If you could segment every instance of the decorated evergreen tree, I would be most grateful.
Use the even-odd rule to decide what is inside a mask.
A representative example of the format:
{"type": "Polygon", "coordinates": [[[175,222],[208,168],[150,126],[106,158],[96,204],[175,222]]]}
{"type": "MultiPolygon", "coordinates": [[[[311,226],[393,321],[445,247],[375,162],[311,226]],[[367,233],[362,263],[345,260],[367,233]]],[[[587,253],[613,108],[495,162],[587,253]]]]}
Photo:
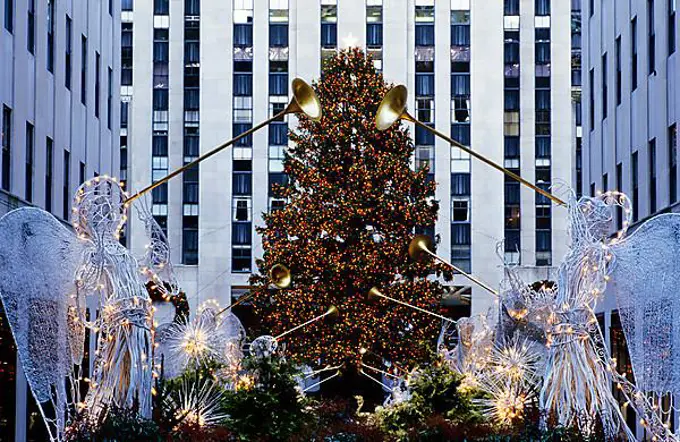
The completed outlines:
{"type": "Polygon", "coordinates": [[[368,302],[366,294],[375,285],[386,295],[438,313],[444,286],[430,274],[450,279],[452,275],[443,267],[431,262],[420,264],[409,259],[408,245],[416,229],[434,225],[439,207],[433,197],[435,184],[427,179],[427,170],[412,171],[411,164],[414,147],[407,129],[397,126],[380,133],[373,122],[381,98],[390,88],[362,51],[350,48],[325,62],[321,79],[313,85],[323,107],[323,116],[319,123],[302,117],[296,130],[290,134],[292,145],[283,164],[290,180],[287,185],[276,189],[279,196],[287,200],[285,208],[264,215],[266,226],[257,230],[263,237],[264,257],[257,262],[260,274],[252,277],[254,311],[268,333],[277,335],[323,313],[333,304],[341,314],[337,321],[318,321],[284,337],[280,343],[294,360],[314,366],[345,363],[359,365],[362,348],[402,366],[412,366],[427,357],[428,345],[434,343],[441,326],[441,320],[384,299],[368,302]],[[277,262],[287,266],[294,275],[290,288],[275,291],[270,289],[269,271],[277,262]]]}

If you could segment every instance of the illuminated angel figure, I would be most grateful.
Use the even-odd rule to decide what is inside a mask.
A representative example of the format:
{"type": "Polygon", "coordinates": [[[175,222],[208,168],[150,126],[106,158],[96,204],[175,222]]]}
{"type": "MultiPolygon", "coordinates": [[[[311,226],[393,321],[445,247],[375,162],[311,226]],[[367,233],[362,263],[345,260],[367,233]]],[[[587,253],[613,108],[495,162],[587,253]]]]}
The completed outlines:
{"type": "Polygon", "coordinates": [[[80,320],[86,322],[83,313],[84,300],[91,295],[98,296],[101,315],[90,324],[98,333],[94,367],[89,390],[83,404],[91,418],[96,419],[110,406],[129,407],[138,404],[140,416],[149,417],[151,412],[152,361],[153,341],[151,300],[145,288],[137,261],[119,241],[120,232],[127,219],[125,200],[125,194],[117,181],[106,178],[96,178],[81,186],[76,193],[72,221],[80,242],[84,244],[82,263],[76,273],[76,294],[80,320]]]}
{"type": "Polygon", "coordinates": [[[36,208],[21,208],[7,214],[0,221],[0,296],[17,345],[18,355],[30,387],[44,419],[52,441],[63,440],[65,429],[76,411],[84,412],[94,420],[112,405],[124,407],[138,404],[140,415],[149,416],[151,410],[152,356],[153,340],[151,303],[144,284],[155,270],[146,263],[143,275],[136,260],[117,239],[126,219],[125,195],[117,180],[106,177],[98,177],[83,184],[76,193],[72,219],[75,235],[47,212],[36,208]],[[97,338],[93,369],[88,379],[83,378],[86,332],[95,332],[97,338]],[[80,387],[89,379],[89,389],[84,399],[80,387]],[[99,315],[88,316],[88,308],[97,308],[99,315]]]}
{"type": "MultiPolygon", "coordinates": [[[[577,201],[572,197],[569,204],[570,250],[560,266],[553,310],[548,318],[547,343],[550,347],[540,399],[542,408],[555,414],[561,424],[568,425],[585,416],[600,420],[606,434],[612,438],[623,432],[630,440],[635,440],[620,411],[619,404],[612,394],[611,385],[615,384],[641,419],[648,432],[657,440],[676,440],[664,425],[655,407],[639,389],[616,372],[614,362],[609,355],[594,312],[597,302],[601,300],[608,283],[613,278],[620,283],[628,279],[638,286],[638,296],[644,292],[644,284],[651,282],[653,272],[663,271],[663,265],[653,251],[646,249],[644,242],[620,242],[630,221],[631,213],[630,202],[626,196],[618,192],[609,192],[594,198],[583,197],[577,201]],[[614,239],[608,239],[612,228],[614,209],[621,211],[624,229],[614,239]],[[625,257],[629,260],[619,264],[618,274],[612,273],[616,260],[625,257]],[[646,269],[642,263],[657,262],[656,266],[646,269]]],[[[667,234],[645,240],[668,241],[677,249],[678,236],[673,234],[674,229],[668,226],[667,234]]],[[[636,326],[644,327],[659,326],[640,319],[636,326]]],[[[664,226],[658,219],[647,222],[656,227],[664,226]]],[[[677,277],[677,267],[668,271],[669,276],[677,277]]],[[[629,309],[617,294],[620,308],[629,309]]]]}

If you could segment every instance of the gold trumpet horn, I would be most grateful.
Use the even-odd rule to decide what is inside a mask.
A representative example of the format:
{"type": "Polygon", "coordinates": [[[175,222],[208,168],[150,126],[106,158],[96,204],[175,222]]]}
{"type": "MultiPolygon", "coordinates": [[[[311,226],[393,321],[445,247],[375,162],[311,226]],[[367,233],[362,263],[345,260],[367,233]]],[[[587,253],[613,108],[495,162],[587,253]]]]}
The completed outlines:
{"type": "Polygon", "coordinates": [[[337,307],[332,304],[327,311],[323,314],[317,316],[311,319],[280,334],[273,339],[278,340],[291,333],[299,329],[303,328],[312,323],[322,319],[326,317],[330,317],[332,319],[337,319],[340,313],[337,307]]]}
{"type": "Polygon", "coordinates": [[[408,93],[407,88],[403,85],[397,85],[386,94],[378,108],[375,118],[375,125],[378,130],[383,131],[391,127],[397,120],[401,119],[409,121],[443,139],[481,161],[494,168],[504,173],[524,185],[532,189],[536,192],[548,198],[559,205],[565,206],[567,204],[563,200],[542,189],[518,175],[477,152],[440,132],[410,115],[407,109],[407,103],[408,93]]]}
{"type": "MultiPolygon", "coordinates": [[[[270,270],[269,275],[273,285],[280,289],[284,289],[290,286],[292,279],[292,275],[289,269],[284,264],[275,264],[270,270]]],[[[251,291],[247,294],[239,297],[237,301],[219,311],[215,316],[218,316],[225,312],[250,299],[254,296],[254,292],[251,291]]]]}
{"type": "Polygon", "coordinates": [[[409,256],[415,261],[422,261],[429,256],[430,256],[462,275],[472,282],[491,293],[498,296],[498,292],[487,284],[439,256],[433,251],[434,247],[432,239],[425,235],[415,235],[409,245],[409,256]]]}
{"type": "Polygon", "coordinates": [[[272,122],[288,114],[294,113],[299,114],[303,114],[313,121],[319,121],[322,116],[322,111],[321,104],[317,96],[312,87],[303,80],[299,78],[295,78],[292,83],[292,90],[293,96],[287,107],[282,111],[226,142],[214,148],[210,151],[200,156],[193,161],[175,170],[163,178],[158,180],[126,199],[125,203],[128,204],[157,187],[167,182],[174,177],[193,167],[235,143],[241,139],[250,135],[268,125],[272,122]]]}
{"type": "Polygon", "coordinates": [[[385,295],[381,293],[377,287],[372,287],[369,291],[366,298],[370,301],[374,300],[379,297],[390,301],[416,310],[429,315],[434,316],[438,318],[455,324],[456,321],[441,315],[408,303],[396,299],[385,295]]]}
{"type": "Polygon", "coordinates": [[[292,275],[290,270],[285,265],[281,264],[275,264],[270,270],[269,275],[272,282],[277,288],[282,289],[288,288],[290,286],[292,279],[292,275]]]}

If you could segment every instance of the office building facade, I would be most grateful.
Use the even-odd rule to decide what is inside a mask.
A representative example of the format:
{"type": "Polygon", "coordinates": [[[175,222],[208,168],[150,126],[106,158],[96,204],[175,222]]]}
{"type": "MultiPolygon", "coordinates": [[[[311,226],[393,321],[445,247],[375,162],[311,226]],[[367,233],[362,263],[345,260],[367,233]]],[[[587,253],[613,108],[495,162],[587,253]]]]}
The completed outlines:
{"type": "MultiPolygon", "coordinates": [[[[626,2],[611,0],[596,2],[589,0],[582,3],[583,56],[582,61],[583,83],[583,149],[582,166],[583,174],[582,191],[584,195],[593,195],[610,190],[623,191],[632,201],[632,220],[629,233],[655,214],[680,211],[678,200],[677,139],[677,124],[680,117],[680,92],[678,88],[678,25],[677,4],[675,0],[637,0],[626,2]]],[[[630,372],[630,361],[614,294],[608,292],[598,314],[601,327],[620,372],[630,372]]],[[[636,416],[629,410],[624,410],[630,428],[635,428],[639,437],[644,435],[643,429],[636,422],[636,416]]],[[[613,233],[623,227],[623,216],[619,210],[614,217],[613,233]]],[[[678,415],[674,413],[672,425],[676,428],[678,415]]]]}
{"type": "MultiPolygon", "coordinates": [[[[123,172],[130,187],[138,190],[281,110],[290,101],[290,81],[297,76],[311,82],[320,76],[322,59],[345,47],[360,47],[370,54],[388,82],[405,84],[409,90],[409,107],[419,118],[545,189],[558,182],[571,184],[573,168],[571,86],[571,6],[566,2],[543,0],[515,0],[480,2],[465,0],[283,0],[222,2],[161,0],[123,4],[123,56],[130,68],[123,66],[123,172]]],[[[155,191],[151,198],[153,212],[168,234],[177,273],[193,308],[206,299],[217,299],[224,305],[244,294],[257,257],[264,252],[255,228],[263,223],[261,214],[285,204],[271,196],[271,185],[285,181],[282,162],[289,129],[295,129],[296,117],[289,116],[252,135],[155,191]]],[[[437,253],[494,286],[503,278],[502,260],[516,264],[527,280],[551,279],[565,250],[566,211],[429,133],[412,129],[416,148],[414,167],[429,166],[442,212],[433,232],[442,237],[437,253]],[[498,257],[497,243],[505,240],[498,257]]],[[[457,275],[454,286],[469,286],[472,313],[483,312],[493,301],[492,296],[457,275]]],[[[142,251],[145,243],[143,227],[133,219],[127,238],[133,250],[142,251]]]]}
{"type": "MultiPolygon", "coordinates": [[[[30,205],[42,208],[69,225],[72,198],[77,187],[87,179],[100,174],[118,174],[119,144],[120,11],[118,2],[113,0],[1,0],[0,16],[0,105],[2,109],[0,171],[0,216],[15,208],[30,205]]],[[[41,419],[17,360],[12,337],[4,316],[0,316],[0,384],[4,388],[0,398],[0,433],[2,440],[47,440],[41,419]]]]}

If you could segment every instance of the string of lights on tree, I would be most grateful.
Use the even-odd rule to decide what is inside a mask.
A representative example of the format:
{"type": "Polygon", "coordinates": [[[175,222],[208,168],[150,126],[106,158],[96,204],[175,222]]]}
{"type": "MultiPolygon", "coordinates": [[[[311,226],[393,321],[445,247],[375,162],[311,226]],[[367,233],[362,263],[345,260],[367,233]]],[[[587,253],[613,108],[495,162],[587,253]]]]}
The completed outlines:
{"type": "Polygon", "coordinates": [[[439,281],[427,278],[432,272],[450,281],[452,272],[438,264],[413,262],[408,256],[408,244],[416,227],[434,225],[440,205],[433,198],[435,184],[427,180],[427,169],[413,171],[409,165],[415,149],[407,129],[397,127],[383,132],[378,131],[369,116],[374,114],[389,87],[374,67],[372,60],[356,48],[327,60],[321,78],[314,86],[324,109],[324,115],[319,123],[301,117],[298,128],[289,136],[292,143],[284,164],[290,182],[275,191],[288,201],[284,208],[264,215],[266,226],[258,230],[263,239],[264,257],[257,263],[261,274],[252,277],[254,311],[264,327],[275,335],[299,324],[303,318],[316,316],[330,305],[336,305],[341,313],[338,322],[319,321],[285,338],[286,352],[296,360],[310,364],[361,363],[360,348],[367,348],[389,360],[411,367],[427,356],[426,343],[432,343],[440,330],[440,322],[413,309],[383,300],[367,303],[367,292],[376,285],[387,295],[433,312],[440,311],[444,287],[439,281]],[[268,272],[277,262],[286,264],[295,276],[292,288],[272,292],[268,288],[268,272]]]}

